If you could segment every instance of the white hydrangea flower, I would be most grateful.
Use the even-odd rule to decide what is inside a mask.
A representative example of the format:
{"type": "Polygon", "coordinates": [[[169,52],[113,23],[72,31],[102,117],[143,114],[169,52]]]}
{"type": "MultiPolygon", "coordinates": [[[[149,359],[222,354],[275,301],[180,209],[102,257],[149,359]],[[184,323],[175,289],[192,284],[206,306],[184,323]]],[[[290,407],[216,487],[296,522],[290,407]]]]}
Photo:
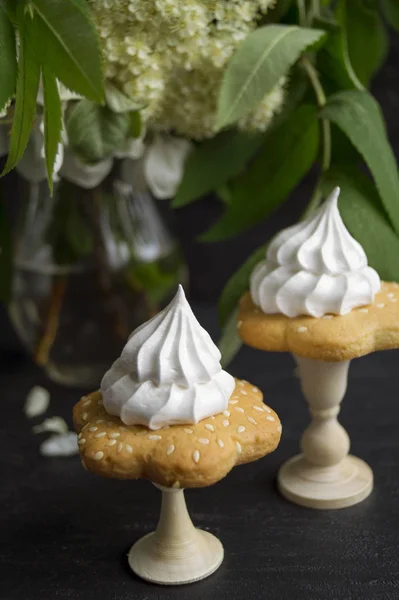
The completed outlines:
{"type": "MultiPolygon", "coordinates": [[[[169,132],[173,131],[178,135],[195,139],[210,137],[215,133],[217,98],[225,68],[238,46],[259,23],[259,18],[274,4],[274,0],[177,0],[88,0],[102,41],[106,77],[119,87],[138,104],[145,106],[143,116],[148,128],[169,132]]],[[[279,83],[255,111],[240,123],[241,128],[265,130],[283,101],[283,83],[279,83]]]]}

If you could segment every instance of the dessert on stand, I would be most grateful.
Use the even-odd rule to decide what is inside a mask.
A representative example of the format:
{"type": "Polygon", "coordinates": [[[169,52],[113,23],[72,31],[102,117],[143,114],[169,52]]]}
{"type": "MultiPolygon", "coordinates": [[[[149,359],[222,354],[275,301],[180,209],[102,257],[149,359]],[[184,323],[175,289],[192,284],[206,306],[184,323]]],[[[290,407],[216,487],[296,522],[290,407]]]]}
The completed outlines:
{"type": "Polygon", "coordinates": [[[283,465],[278,476],[278,483],[281,493],[292,502],[313,508],[325,509],[346,507],[360,502],[371,493],[373,486],[373,473],[369,466],[359,458],[349,455],[350,441],[348,434],[337,420],[341,403],[346,391],[349,365],[351,360],[375,351],[399,347],[399,284],[381,282],[377,272],[368,265],[366,254],[360,244],[350,235],[341,218],[338,207],[339,188],[335,188],[325,202],[305,220],[280,232],[270,243],[264,260],[255,267],[250,280],[250,291],[241,299],[238,326],[239,335],[247,345],[266,351],[291,352],[297,362],[302,390],[308,403],[312,419],[301,440],[302,454],[293,458],[283,465]]]}
{"type": "Polygon", "coordinates": [[[81,399],[74,409],[74,419],[83,467],[105,477],[128,479],[147,478],[162,491],[162,509],[157,529],[134,544],[129,554],[129,565],[136,574],[149,581],[162,584],[185,584],[207,577],[219,567],[223,559],[223,546],[213,534],[194,528],[187,511],[183,488],[207,487],[225,477],[234,466],[254,461],[273,451],[278,445],[281,434],[281,424],[275,412],[263,403],[263,396],[259,389],[246,381],[237,380],[221,368],[219,351],[208,334],[197,321],[180,287],[174,299],[163,311],[132,333],[120,357],[105,375],[100,390],[81,399]]]}

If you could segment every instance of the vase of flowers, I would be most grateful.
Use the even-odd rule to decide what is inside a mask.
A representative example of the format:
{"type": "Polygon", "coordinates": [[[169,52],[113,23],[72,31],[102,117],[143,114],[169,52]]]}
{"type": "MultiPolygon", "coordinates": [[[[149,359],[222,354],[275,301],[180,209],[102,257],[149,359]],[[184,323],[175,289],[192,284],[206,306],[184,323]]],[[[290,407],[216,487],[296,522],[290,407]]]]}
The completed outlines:
{"type": "Polygon", "coordinates": [[[29,149],[18,168],[21,175],[20,189],[25,201],[16,238],[13,266],[13,281],[9,312],[20,338],[37,363],[44,368],[52,379],[68,385],[97,386],[104,369],[118,355],[130,332],[157,312],[168,302],[178,283],[187,281],[185,265],[178,244],[164,223],[146,178],[144,159],[114,158],[95,165],[85,165],[66,149],[51,195],[38,157],[28,155],[41,145],[31,140],[29,149]]]}
{"type": "MultiPolygon", "coordinates": [[[[345,0],[188,0],[184,3],[170,0],[0,0],[0,28],[3,70],[0,74],[0,148],[9,154],[3,174],[24,163],[33,164],[29,156],[35,126],[42,169],[51,189],[58,190],[57,178],[69,180],[83,171],[85,181],[98,171],[113,173],[114,160],[132,160],[140,165],[139,173],[156,197],[171,197],[176,209],[211,193],[225,204],[221,219],[202,235],[202,241],[218,241],[233,237],[263,220],[284,203],[304,177],[314,172],[314,189],[307,211],[318,206],[332,186],[341,186],[340,209],[346,225],[364,247],[370,263],[388,280],[399,280],[397,263],[387,264],[384,257],[399,253],[398,171],[378,104],[367,88],[384,61],[389,43],[387,27],[399,29],[396,0],[373,1],[345,0]],[[4,127],[11,130],[2,141],[4,127]]],[[[222,345],[229,356],[238,345],[235,324],[237,301],[247,287],[249,275],[262,250],[256,252],[228,283],[220,301],[219,313],[226,336],[222,345]]],[[[7,301],[9,263],[9,236],[4,214],[0,211],[0,272],[6,283],[0,287],[0,297],[7,301]]]]}

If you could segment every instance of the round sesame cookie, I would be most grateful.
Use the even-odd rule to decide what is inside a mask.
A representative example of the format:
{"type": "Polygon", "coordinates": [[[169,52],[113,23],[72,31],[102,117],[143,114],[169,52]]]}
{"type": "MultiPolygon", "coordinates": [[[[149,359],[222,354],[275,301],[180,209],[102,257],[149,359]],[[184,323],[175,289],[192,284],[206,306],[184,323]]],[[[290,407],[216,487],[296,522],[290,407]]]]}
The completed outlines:
{"type": "Polygon", "coordinates": [[[253,303],[249,291],[241,300],[237,326],[240,337],[248,345],[261,350],[283,352],[287,351],[308,358],[332,362],[350,360],[375,351],[395,348],[399,348],[399,284],[382,282],[380,291],[375,297],[373,304],[357,308],[345,315],[326,315],[321,318],[306,316],[290,318],[282,314],[266,314],[253,303]]]}
{"type": "Polygon", "coordinates": [[[178,488],[192,488],[209,486],[225,477],[234,466],[254,461],[274,451],[278,445],[281,435],[281,425],[277,414],[263,403],[263,396],[260,390],[246,381],[236,380],[236,387],[229,401],[228,409],[221,414],[207,418],[194,425],[174,425],[153,431],[142,425],[125,426],[118,417],[110,416],[105,410],[100,392],[95,392],[81,399],[74,408],[74,422],[78,435],[78,442],[83,466],[94,473],[111,478],[129,479],[146,478],[159,485],[178,488]]]}

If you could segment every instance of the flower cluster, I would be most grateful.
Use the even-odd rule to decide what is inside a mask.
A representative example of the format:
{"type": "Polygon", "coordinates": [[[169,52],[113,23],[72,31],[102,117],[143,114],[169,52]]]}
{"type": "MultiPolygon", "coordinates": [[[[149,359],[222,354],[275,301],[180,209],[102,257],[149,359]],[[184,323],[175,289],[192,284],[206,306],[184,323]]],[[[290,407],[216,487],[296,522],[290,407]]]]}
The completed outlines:
{"type": "MultiPolygon", "coordinates": [[[[130,97],[144,106],[143,117],[149,127],[196,139],[212,136],[215,130],[216,105],[222,77],[227,64],[239,44],[259,23],[259,19],[275,1],[272,0],[90,0],[91,10],[102,41],[106,77],[120,87],[130,97]]],[[[282,82],[262,101],[256,111],[239,124],[244,129],[266,129],[274,113],[281,107],[283,100],[282,82]]]]}

